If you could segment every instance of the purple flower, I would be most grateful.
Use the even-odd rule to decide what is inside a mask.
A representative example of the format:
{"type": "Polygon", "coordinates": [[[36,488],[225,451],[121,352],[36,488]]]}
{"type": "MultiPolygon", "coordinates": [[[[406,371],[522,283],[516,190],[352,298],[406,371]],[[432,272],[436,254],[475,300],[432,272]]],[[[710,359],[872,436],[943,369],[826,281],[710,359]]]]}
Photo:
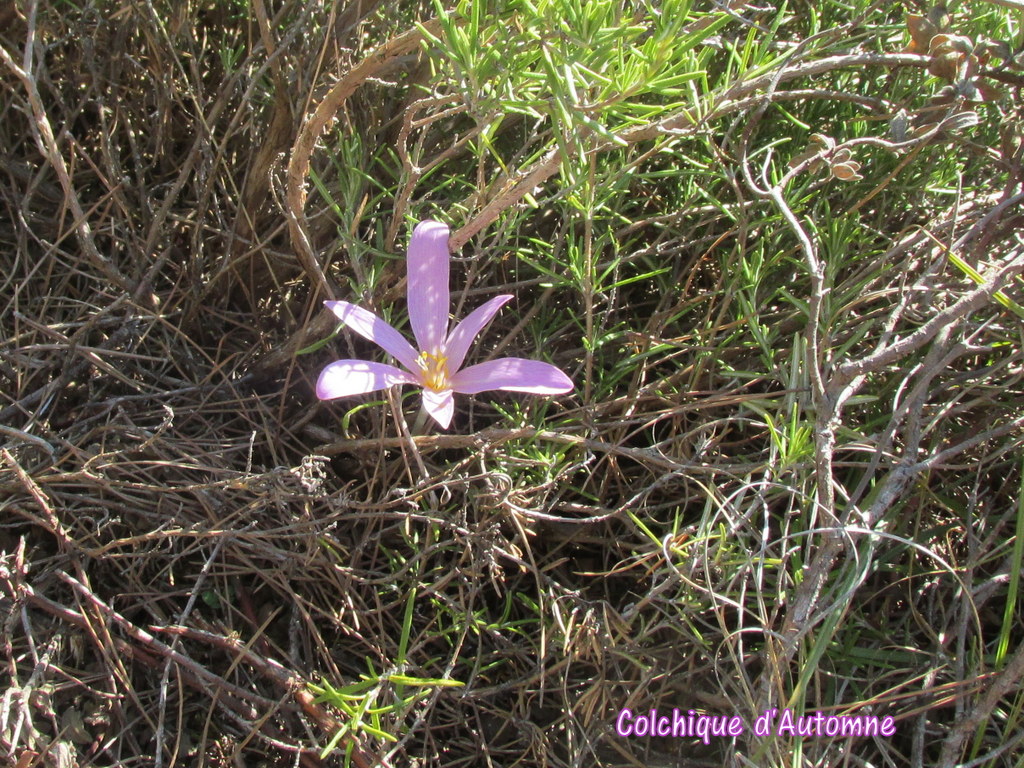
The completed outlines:
{"type": "Polygon", "coordinates": [[[550,395],[572,391],[573,383],[561,370],[547,363],[519,358],[501,358],[462,368],[463,362],[473,341],[503,305],[513,297],[509,295],[496,296],[470,313],[449,332],[449,227],[436,221],[422,221],[414,230],[408,250],[408,306],[411,326],[419,349],[415,349],[396,329],[372,312],[345,301],[329,301],[324,303],[349,328],[380,346],[404,367],[359,360],[338,360],[327,365],[320,375],[316,387],[317,397],[324,400],[363,394],[399,384],[411,384],[423,387],[423,407],[444,429],[450,425],[454,411],[454,393],[473,394],[488,390],[504,390],[550,395]]]}

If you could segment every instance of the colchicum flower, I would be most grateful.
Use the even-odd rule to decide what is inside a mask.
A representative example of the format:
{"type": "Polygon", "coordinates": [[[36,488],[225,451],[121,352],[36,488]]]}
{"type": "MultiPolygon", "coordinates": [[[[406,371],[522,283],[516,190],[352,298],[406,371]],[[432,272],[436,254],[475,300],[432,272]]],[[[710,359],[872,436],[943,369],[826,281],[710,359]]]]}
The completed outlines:
{"type": "Polygon", "coordinates": [[[500,308],[513,297],[507,294],[494,297],[470,313],[449,332],[449,227],[436,221],[422,221],[415,227],[408,250],[408,306],[411,327],[419,349],[415,349],[396,329],[372,312],[345,301],[328,301],[324,304],[350,329],[380,346],[400,363],[404,369],[387,364],[358,360],[338,360],[327,365],[320,375],[316,387],[317,397],[324,400],[357,395],[387,388],[396,384],[410,384],[422,387],[423,408],[443,428],[448,428],[454,413],[454,393],[473,394],[489,390],[503,390],[545,395],[565,393],[573,389],[572,381],[557,367],[543,362],[519,358],[500,358],[462,368],[471,344],[500,308]]]}

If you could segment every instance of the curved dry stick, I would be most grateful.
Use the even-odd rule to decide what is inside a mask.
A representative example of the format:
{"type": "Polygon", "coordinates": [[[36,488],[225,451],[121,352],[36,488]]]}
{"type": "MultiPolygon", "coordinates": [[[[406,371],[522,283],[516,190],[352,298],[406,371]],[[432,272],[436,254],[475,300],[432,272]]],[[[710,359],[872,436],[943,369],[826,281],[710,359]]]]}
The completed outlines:
{"type": "MultiPolygon", "coordinates": [[[[492,200],[469,222],[458,230],[450,237],[449,246],[452,251],[457,251],[471,238],[495,220],[502,211],[513,205],[553,175],[558,170],[560,163],[560,150],[556,148],[550,151],[527,172],[519,175],[518,179],[506,186],[505,190],[492,200]]],[[[607,142],[610,146],[613,142],[607,142]]]]}
{"type": "Polygon", "coordinates": [[[312,249],[307,232],[304,210],[306,199],[305,183],[316,142],[325,129],[331,125],[349,97],[369,78],[378,74],[394,63],[397,58],[413,51],[424,38],[424,31],[434,35],[441,29],[438,20],[433,19],[394,38],[372,51],[335,84],[302,126],[292,148],[286,175],[286,199],[291,240],[304,271],[326,296],[333,299],[333,293],[312,249]]]}

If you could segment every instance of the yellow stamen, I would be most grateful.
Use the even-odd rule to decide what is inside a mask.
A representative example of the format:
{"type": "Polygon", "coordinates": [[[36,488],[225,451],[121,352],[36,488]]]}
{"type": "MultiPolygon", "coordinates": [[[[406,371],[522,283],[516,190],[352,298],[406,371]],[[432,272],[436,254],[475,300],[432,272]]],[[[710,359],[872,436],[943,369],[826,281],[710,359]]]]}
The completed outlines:
{"type": "Polygon", "coordinates": [[[423,376],[426,388],[436,391],[441,391],[449,388],[449,375],[446,356],[439,353],[435,354],[427,352],[421,352],[417,361],[423,372],[423,376]]]}

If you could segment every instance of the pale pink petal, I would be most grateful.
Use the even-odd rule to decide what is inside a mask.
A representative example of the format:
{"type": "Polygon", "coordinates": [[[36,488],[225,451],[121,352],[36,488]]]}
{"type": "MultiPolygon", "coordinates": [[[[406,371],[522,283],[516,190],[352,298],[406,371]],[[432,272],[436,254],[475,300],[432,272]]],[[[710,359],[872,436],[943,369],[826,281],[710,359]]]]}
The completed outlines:
{"type": "Polygon", "coordinates": [[[452,390],[445,390],[437,391],[429,389],[424,389],[422,395],[424,408],[438,423],[441,427],[447,429],[452,420],[454,412],[454,396],[452,390]]]}
{"type": "Polygon", "coordinates": [[[418,384],[418,380],[409,373],[391,365],[358,360],[338,360],[327,365],[320,374],[316,387],[317,398],[326,400],[362,394],[386,388],[396,384],[418,384]]]}
{"type": "Polygon", "coordinates": [[[490,321],[499,309],[514,296],[510,295],[502,295],[493,298],[477,308],[458,323],[447,339],[445,352],[449,371],[458,371],[465,359],[466,353],[476,337],[490,321]]]}
{"type": "Polygon", "coordinates": [[[449,266],[450,258],[448,246],[449,228],[444,224],[433,221],[422,221],[415,227],[408,250],[408,307],[411,326],[420,350],[432,353],[439,352],[447,334],[450,297],[449,292],[449,266]]]}
{"type": "Polygon", "coordinates": [[[573,383],[561,370],[547,363],[519,358],[502,358],[470,366],[456,373],[451,378],[451,386],[455,392],[471,394],[489,390],[505,390],[547,395],[564,393],[573,390],[573,383]]]}
{"type": "Polygon", "coordinates": [[[417,363],[418,354],[409,342],[393,327],[374,313],[346,301],[325,301],[325,306],[329,309],[348,327],[365,338],[376,343],[410,371],[414,373],[420,369],[417,363]]]}

